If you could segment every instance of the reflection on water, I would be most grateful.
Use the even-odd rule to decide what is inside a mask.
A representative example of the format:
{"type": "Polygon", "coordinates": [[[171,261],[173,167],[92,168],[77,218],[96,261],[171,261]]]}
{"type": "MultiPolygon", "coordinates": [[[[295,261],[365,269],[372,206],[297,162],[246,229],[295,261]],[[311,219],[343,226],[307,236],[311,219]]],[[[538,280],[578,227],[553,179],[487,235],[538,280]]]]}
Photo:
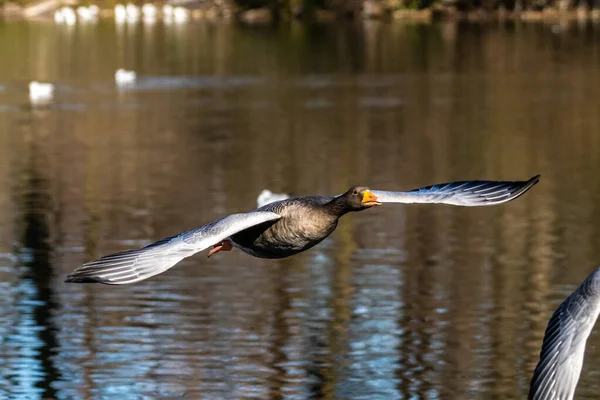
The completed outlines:
{"type": "MultiPolygon", "coordinates": [[[[0,63],[0,228],[0,319],[0,397],[61,398],[244,398],[303,399],[312,397],[358,399],[525,398],[550,312],[598,264],[600,186],[595,182],[600,160],[598,26],[568,26],[557,34],[544,25],[411,25],[367,23],[361,26],[287,26],[275,30],[194,23],[186,26],[116,27],[109,23],[70,27],[39,23],[1,22],[0,51],[11,63],[0,63]],[[346,216],[333,236],[305,254],[279,261],[254,259],[235,251],[209,259],[199,254],[165,274],[129,287],[63,284],[64,276],[84,261],[190,229],[229,213],[252,208],[262,188],[297,194],[336,194],[357,183],[392,191],[464,178],[524,179],[541,172],[542,183],[519,200],[499,207],[470,209],[441,206],[390,206],[346,216]],[[55,99],[47,105],[30,106],[25,84],[32,79],[56,82],[55,99]],[[120,91],[113,83],[114,70],[122,67],[138,71],[139,81],[120,91]]],[[[592,334],[577,398],[596,398],[600,334],[592,334]]]]}

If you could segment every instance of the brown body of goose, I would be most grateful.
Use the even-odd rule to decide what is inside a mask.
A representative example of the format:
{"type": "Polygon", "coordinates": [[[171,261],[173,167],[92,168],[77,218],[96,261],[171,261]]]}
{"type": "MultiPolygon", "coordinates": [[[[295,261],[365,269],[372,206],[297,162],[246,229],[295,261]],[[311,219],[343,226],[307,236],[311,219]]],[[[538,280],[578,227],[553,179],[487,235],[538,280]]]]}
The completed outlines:
{"type": "Polygon", "coordinates": [[[527,181],[461,181],[430,186],[406,192],[396,192],[373,190],[360,186],[351,187],[345,194],[330,197],[320,196],[295,197],[273,202],[247,213],[233,214],[193,230],[158,241],[141,249],[130,250],[105,256],[97,260],[84,264],[67,277],[67,282],[87,283],[94,282],[109,284],[125,284],[137,282],[166,271],[183,259],[212,246],[209,256],[220,251],[229,251],[234,246],[253,256],[263,258],[282,258],[294,255],[315,246],[331,234],[337,226],[339,218],[349,212],[359,211],[386,203],[433,203],[463,206],[489,206],[508,202],[523,194],[539,181],[539,175],[527,181]]]}
{"type": "Polygon", "coordinates": [[[287,199],[266,205],[257,209],[257,211],[267,211],[275,213],[281,216],[280,220],[265,223],[245,230],[231,236],[230,240],[234,246],[253,256],[263,258],[284,258],[309,249],[319,243],[331,234],[337,226],[339,218],[350,211],[359,211],[382,203],[365,187],[354,187],[344,194],[335,198],[320,196],[299,197],[287,199]]]}

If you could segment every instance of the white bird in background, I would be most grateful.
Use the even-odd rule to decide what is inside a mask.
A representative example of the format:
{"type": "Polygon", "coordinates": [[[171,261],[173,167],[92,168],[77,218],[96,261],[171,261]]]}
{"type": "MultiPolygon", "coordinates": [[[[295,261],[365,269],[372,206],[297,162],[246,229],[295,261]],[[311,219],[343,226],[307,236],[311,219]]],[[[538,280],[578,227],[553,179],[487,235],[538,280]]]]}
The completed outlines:
{"type": "Polygon", "coordinates": [[[273,202],[287,199],[291,197],[290,195],[282,193],[274,193],[267,189],[264,189],[259,195],[257,199],[257,209],[265,205],[273,202]]]}
{"type": "Polygon", "coordinates": [[[116,4],[114,10],[115,21],[120,23],[125,21],[127,17],[127,12],[125,7],[121,4],[116,4]]]}
{"type": "Polygon", "coordinates": [[[49,101],[53,97],[54,89],[54,85],[50,83],[41,83],[37,81],[33,81],[29,83],[29,96],[32,103],[41,103],[49,101]]]}
{"type": "Polygon", "coordinates": [[[118,69],[115,74],[115,81],[118,86],[132,84],[136,79],[136,75],[135,71],[129,71],[122,69],[118,69]]]}

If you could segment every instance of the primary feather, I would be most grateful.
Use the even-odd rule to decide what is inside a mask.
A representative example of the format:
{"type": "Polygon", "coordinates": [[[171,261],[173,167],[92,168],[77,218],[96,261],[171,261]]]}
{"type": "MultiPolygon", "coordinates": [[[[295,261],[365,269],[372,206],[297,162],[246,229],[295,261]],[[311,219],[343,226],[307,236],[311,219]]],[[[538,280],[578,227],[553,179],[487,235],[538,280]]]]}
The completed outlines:
{"type": "Polygon", "coordinates": [[[244,229],[270,221],[275,221],[281,217],[277,214],[267,211],[254,211],[249,213],[233,214],[193,230],[168,238],[160,240],[141,249],[131,250],[105,256],[97,260],[84,264],[67,277],[66,282],[75,282],[80,283],[97,282],[107,284],[127,284],[140,281],[161,273],[172,267],[184,258],[188,257],[213,245],[244,229]]]}
{"type": "Polygon", "coordinates": [[[495,205],[507,202],[517,198],[539,182],[540,174],[526,181],[463,181],[440,184],[425,187],[406,192],[396,192],[376,190],[372,190],[372,193],[378,197],[383,203],[437,203],[454,205],[459,206],[486,206],[495,205]]]}
{"type": "Polygon", "coordinates": [[[586,343],[600,311],[600,268],[598,268],[563,302],[553,314],[548,324],[543,341],[539,362],[535,369],[530,385],[529,400],[569,400],[573,399],[583,363],[586,343]]]}

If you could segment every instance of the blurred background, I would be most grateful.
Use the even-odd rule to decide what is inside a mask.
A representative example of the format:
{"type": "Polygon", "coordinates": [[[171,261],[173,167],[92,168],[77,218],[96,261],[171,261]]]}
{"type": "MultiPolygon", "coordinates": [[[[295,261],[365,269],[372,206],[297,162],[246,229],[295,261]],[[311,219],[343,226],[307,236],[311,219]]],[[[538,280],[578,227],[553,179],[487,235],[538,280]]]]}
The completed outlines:
{"type": "MultiPolygon", "coordinates": [[[[0,19],[0,345],[0,398],[56,399],[145,398],[230,399],[525,399],[548,319],[556,307],[600,262],[600,180],[600,26],[590,21],[522,22],[336,20],[332,22],[261,24],[188,20],[184,23],[117,23],[109,17],[93,23],[59,24],[51,20],[0,19]],[[435,183],[466,179],[525,180],[540,172],[542,181],[518,200],[495,207],[471,208],[429,205],[391,205],[345,216],[333,235],[313,250],[285,260],[262,260],[234,251],[207,258],[204,252],[147,281],[123,287],[63,284],[65,276],[80,264],[107,253],[133,248],[204,224],[230,213],[252,210],[262,189],[301,195],[341,193],[355,183],[386,190],[407,190],[435,183]],[[28,89],[31,80],[54,84],[52,94],[35,98],[28,89]],[[115,83],[115,71],[121,68],[137,73],[134,81],[115,83]]],[[[591,337],[576,398],[595,399],[600,389],[600,327],[591,337]]]]}

